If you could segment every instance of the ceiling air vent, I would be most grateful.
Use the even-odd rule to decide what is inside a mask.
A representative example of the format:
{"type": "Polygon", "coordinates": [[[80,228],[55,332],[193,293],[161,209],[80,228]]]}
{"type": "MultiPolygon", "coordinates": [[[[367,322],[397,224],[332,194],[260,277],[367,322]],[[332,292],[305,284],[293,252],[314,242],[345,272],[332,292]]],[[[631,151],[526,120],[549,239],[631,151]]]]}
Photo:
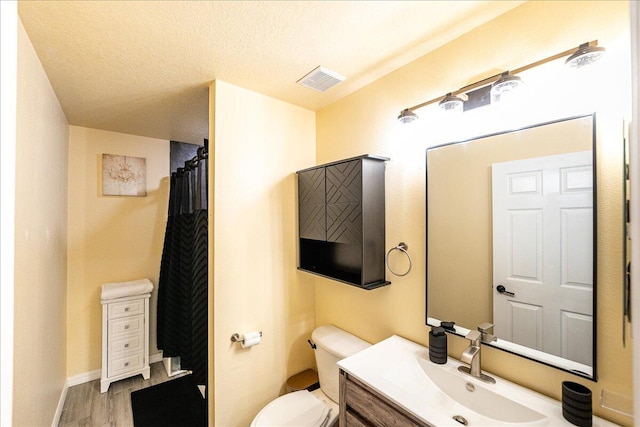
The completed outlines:
{"type": "Polygon", "coordinates": [[[339,83],[345,80],[345,78],[339,74],[321,66],[319,66],[297,81],[297,83],[320,92],[324,92],[339,83]]]}

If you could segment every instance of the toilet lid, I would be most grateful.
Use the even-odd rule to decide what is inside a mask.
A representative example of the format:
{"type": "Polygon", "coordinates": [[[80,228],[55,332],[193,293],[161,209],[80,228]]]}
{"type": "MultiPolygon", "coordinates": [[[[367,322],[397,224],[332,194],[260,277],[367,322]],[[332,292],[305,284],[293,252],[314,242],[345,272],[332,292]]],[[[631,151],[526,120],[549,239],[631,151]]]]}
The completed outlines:
{"type": "Polygon", "coordinates": [[[256,417],[252,426],[261,427],[273,426],[286,427],[296,427],[300,426],[317,427],[323,427],[327,425],[330,418],[331,409],[322,401],[306,390],[302,390],[284,395],[276,399],[262,409],[256,417]]]}

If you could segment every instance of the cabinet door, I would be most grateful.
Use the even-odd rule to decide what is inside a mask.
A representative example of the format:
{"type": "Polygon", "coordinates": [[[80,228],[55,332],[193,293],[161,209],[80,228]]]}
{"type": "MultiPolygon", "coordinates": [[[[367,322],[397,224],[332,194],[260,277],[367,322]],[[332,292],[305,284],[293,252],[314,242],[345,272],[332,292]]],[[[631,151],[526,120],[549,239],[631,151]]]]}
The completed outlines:
{"type": "Polygon", "coordinates": [[[404,427],[431,427],[430,425],[419,420],[403,408],[344,372],[340,370],[339,381],[340,388],[339,399],[339,425],[347,427],[385,426],[404,427]]]}
{"type": "Polygon", "coordinates": [[[355,160],[326,167],[326,240],[330,242],[361,245],[362,239],[362,165],[360,160],[355,160]]]}
{"type": "Polygon", "coordinates": [[[326,241],[326,217],[325,194],[325,167],[298,173],[299,227],[299,238],[326,241]]]}

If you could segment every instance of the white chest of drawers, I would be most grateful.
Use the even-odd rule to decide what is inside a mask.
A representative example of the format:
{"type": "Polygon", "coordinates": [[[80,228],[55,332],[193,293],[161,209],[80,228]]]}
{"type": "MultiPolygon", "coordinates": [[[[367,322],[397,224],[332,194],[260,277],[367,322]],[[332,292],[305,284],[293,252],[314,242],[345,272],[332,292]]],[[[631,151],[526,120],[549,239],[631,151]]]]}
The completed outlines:
{"type": "Polygon", "coordinates": [[[106,392],[112,382],[140,374],[146,379],[150,378],[149,356],[149,302],[150,294],[147,293],[106,300],[102,299],[102,356],[101,393],[106,392]]]}

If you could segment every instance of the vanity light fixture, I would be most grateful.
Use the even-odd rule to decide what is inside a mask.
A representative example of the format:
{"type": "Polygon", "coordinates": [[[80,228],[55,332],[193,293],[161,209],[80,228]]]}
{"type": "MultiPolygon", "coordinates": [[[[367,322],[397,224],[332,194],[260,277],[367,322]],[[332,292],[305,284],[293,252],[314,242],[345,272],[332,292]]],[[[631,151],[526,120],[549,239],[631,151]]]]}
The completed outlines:
{"type": "Polygon", "coordinates": [[[439,103],[439,105],[443,110],[448,111],[462,111],[464,102],[463,99],[458,96],[451,94],[453,93],[448,93],[439,103]]]}
{"type": "Polygon", "coordinates": [[[397,118],[403,123],[410,123],[419,117],[413,111],[439,101],[440,107],[448,111],[458,109],[458,103],[464,106],[464,102],[459,95],[463,95],[471,90],[491,85],[491,94],[493,99],[497,100],[500,96],[495,96],[516,88],[522,84],[522,79],[516,75],[530,69],[558,59],[564,57],[569,56],[565,62],[568,66],[579,68],[591,64],[601,58],[606,49],[598,46],[598,40],[584,43],[575,48],[570,49],[513,70],[503,72],[463,87],[456,91],[448,93],[444,98],[441,96],[403,110],[397,118]],[[453,97],[459,99],[454,101],[453,97]]]}
{"type": "Polygon", "coordinates": [[[518,76],[510,74],[507,70],[507,72],[502,73],[499,79],[492,83],[491,88],[491,95],[492,99],[498,101],[503,93],[510,92],[515,90],[520,87],[523,83],[522,79],[518,76]]]}
{"type": "Polygon", "coordinates": [[[588,43],[583,43],[565,62],[566,65],[577,68],[580,68],[586,65],[590,65],[598,60],[603,56],[605,52],[605,48],[595,45],[591,45],[588,43]]]}
{"type": "Polygon", "coordinates": [[[410,123],[414,121],[418,118],[417,114],[415,113],[409,109],[404,109],[400,114],[398,117],[398,120],[403,123],[410,123]]]}

